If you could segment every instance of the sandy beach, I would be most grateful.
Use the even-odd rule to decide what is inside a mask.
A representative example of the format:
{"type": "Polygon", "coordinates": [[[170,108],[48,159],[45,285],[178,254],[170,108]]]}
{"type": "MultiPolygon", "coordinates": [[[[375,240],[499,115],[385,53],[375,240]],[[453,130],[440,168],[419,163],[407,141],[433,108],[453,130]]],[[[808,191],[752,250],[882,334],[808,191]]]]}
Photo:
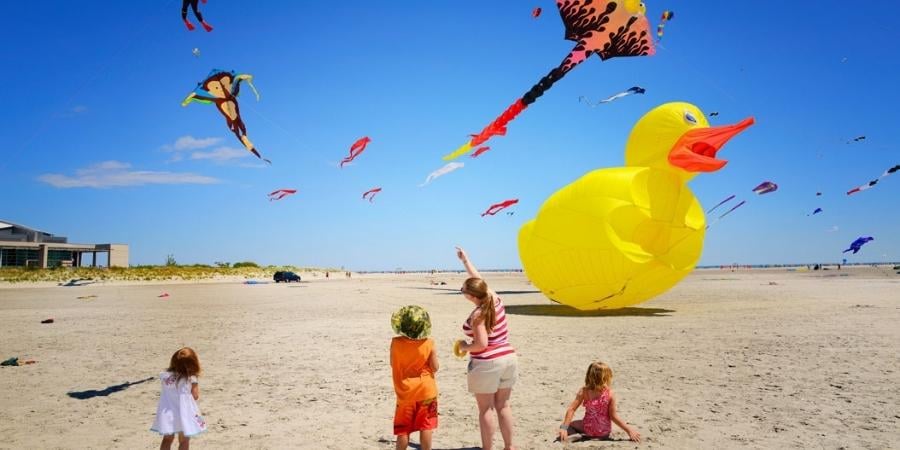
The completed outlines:
{"type": "MultiPolygon", "coordinates": [[[[465,389],[466,361],[453,358],[450,349],[471,306],[458,293],[463,274],[374,274],[290,284],[245,285],[236,280],[213,283],[144,284],[105,283],[74,287],[0,287],[0,358],[37,359],[36,365],[0,368],[0,448],[157,448],[160,439],[150,431],[159,394],[159,382],[155,378],[175,350],[188,345],[198,352],[203,368],[200,403],[210,431],[192,440],[194,448],[393,449],[392,423],[394,398],[389,369],[390,314],[402,305],[417,303],[429,309],[442,366],[438,375],[440,414],[435,449],[478,448],[479,440],[475,403],[465,389]],[[39,323],[52,316],[54,324],[39,323]]],[[[796,272],[783,270],[699,270],[666,295],[629,309],[583,313],[553,304],[536,291],[521,274],[490,273],[485,277],[507,304],[513,343],[519,354],[520,379],[512,395],[519,449],[564,448],[553,440],[555,431],[591,360],[602,359],[614,369],[620,415],[640,431],[644,444],[625,442],[626,435],[614,427],[615,442],[572,442],[566,448],[888,448],[900,446],[900,277],[888,268],[847,268],[841,271],[796,272]]]]}

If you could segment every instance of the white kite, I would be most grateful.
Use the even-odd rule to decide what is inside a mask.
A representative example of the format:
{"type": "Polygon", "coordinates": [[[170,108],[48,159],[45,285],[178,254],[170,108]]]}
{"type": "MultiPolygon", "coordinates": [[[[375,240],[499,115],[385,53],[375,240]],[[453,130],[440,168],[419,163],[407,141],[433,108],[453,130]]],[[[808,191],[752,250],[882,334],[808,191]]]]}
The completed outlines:
{"type": "Polygon", "coordinates": [[[433,180],[439,177],[461,168],[464,167],[464,163],[450,162],[441,168],[429,174],[424,183],[419,185],[420,188],[428,184],[433,180]]]}

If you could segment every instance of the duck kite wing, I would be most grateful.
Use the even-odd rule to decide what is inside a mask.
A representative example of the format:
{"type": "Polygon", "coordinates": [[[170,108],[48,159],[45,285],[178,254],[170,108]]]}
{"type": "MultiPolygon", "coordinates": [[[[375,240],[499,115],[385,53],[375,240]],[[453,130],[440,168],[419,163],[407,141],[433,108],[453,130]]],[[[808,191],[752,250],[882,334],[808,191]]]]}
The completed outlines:
{"type": "Polygon", "coordinates": [[[372,140],[367,136],[359,139],[352,144],[350,148],[349,156],[348,156],[341,160],[340,166],[341,168],[347,163],[351,162],[364,151],[366,147],[372,140]]]}
{"type": "Polygon", "coordinates": [[[854,188],[847,192],[847,195],[851,195],[862,191],[867,190],[873,187],[882,179],[900,170],[900,165],[895,165],[887,170],[880,176],[864,185],[854,188]]]}
{"type": "Polygon", "coordinates": [[[485,212],[480,215],[483,217],[486,215],[494,215],[500,211],[513,205],[518,203],[518,199],[510,199],[502,202],[491,205],[485,212]]]}
{"type": "Polygon", "coordinates": [[[640,0],[605,0],[597,1],[575,0],[557,0],[557,6],[565,27],[565,39],[577,42],[575,46],[559,65],[553,69],[528,91],[478,134],[473,135],[470,141],[442,158],[447,161],[455,159],[496,136],[506,135],[508,124],[576,66],[593,54],[598,55],[603,61],[616,57],[649,55],[654,53],[653,43],[650,37],[650,25],[645,15],[646,9],[640,0]]]}
{"type": "Polygon", "coordinates": [[[289,195],[294,195],[297,191],[296,189],[279,189],[268,194],[269,201],[280,200],[289,195]]]}
{"type": "Polygon", "coordinates": [[[433,180],[444,175],[461,168],[464,167],[464,163],[451,162],[429,174],[424,183],[419,185],[420,188],[428,184],[433,180]]]}
{"type": "Polygon", "coordinates": [[[381,192],[382,188],[380,187],[376,187],[365,192],[362,196],[363,199],[368,199],[370,203],[372,203],[374,198],[377,193],[381,192]]]}

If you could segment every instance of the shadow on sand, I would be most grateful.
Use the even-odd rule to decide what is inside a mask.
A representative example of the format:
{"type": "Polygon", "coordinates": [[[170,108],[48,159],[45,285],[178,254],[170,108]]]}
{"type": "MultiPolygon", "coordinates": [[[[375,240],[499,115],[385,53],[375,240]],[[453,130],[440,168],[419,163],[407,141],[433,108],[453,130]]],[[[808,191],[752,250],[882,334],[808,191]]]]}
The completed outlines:
{"type": "MultiPolygon", "coordinates": [[[[428,290],[435,291],[445,291],[444,294],[460,294],[460,288],[436,287],[406,287],[406,289],[428,290]]],[[[501,296],[519,295],[530,294],[538,294],[542,293],[538,290],[508,290],[506,291],[496,291],[497,294],[501,296]]]]}
{"type": "Polygon", "coordinates": [[[93,279],[89,278],[85,279],[73,279],[65,283],[58,283],[57,286],[68,287],[73,287],[84,286],[96,283],[93,279]]]}
{"type": "Polygon", "coordinates": [[[543,316],[572,317],[611,317],[632,316],[655,317],[664,317],[676,311],[667,309],[655,308],[628,307],[616,309],[607,309],[588,311],[584,311],[563,305],[507,305],[505,307],[506,313],[514,315],[543,316]]]}
{"type": "MultiPolygon", "coordinates": [[[[434,448],[434,450],[479,450],[482,448],[480,447],[461,447],[459,448],[452,448],[454,449],[446,448],[434,448]]],[[[421,450],[421,445],[418,443],[409,442],[409,447],[411,447],[417,450],[421,450]]]]}
{"type": "Polygon", "coordinates": [[[103,396],[108,396],[113,393],[122,391],[133,385],[139,384],[154,380],[156,377],[149,377],[145,379],[133,382],[127,382],[117,385],[107,387],[102,390],[89,390],[77,392],[68,392],[67,394],[69,397],[81,400],[89,399],[94,397],[103,396]]]}
{"type": "Polygon", "coordinates": [[[506,291],[496,291],[497,294],[501,296],[508,295],[514,295],[535,294],[541,294],[541,291],[537,290],[517,290],[519,291],[512,290],[508,290],[506,291]]]}

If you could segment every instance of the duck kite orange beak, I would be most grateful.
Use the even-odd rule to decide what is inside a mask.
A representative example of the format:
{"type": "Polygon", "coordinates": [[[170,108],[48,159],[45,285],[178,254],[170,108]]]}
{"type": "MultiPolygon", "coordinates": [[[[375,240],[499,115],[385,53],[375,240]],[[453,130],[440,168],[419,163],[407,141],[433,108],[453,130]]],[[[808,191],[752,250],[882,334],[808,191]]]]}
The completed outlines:
{"type": "Polygon", "coordinates": [[[723,126],[692,129],[681,136],[670,152],[668,158],[670,164],[690,172],[713,172],[719,170],[727,164],[726,160],[716,159],[716,154],[729,140],[755,123],[754,117],[750,117],[736,124],[723,126]]]}

